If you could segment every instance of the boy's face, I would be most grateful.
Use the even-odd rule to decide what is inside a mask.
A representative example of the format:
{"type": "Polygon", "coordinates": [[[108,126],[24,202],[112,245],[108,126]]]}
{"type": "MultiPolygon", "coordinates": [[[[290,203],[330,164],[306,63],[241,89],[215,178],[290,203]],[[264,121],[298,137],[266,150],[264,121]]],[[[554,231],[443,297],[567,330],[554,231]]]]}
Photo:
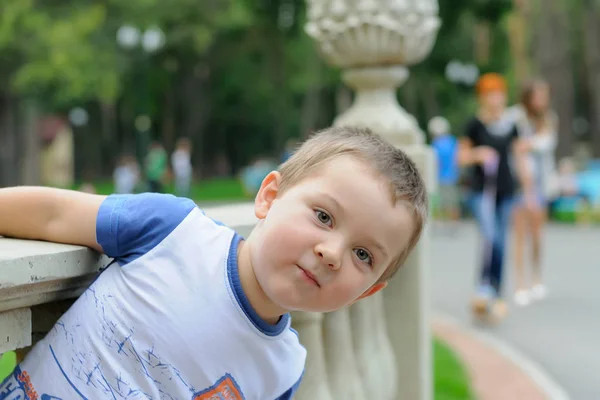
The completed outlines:
{"type": "Polygon", "coordinates": [[[250,247],[250,258],[256,278],[267,298],[284,311],[293,310],[327,312],[341,308],[360,298],[371,294],[385,287],[385,283],[375,283],[406,247],[414,228],[414,222],[406,203],[399,202],[392,204],[388,182],[373,173],[366,165],[350,156],[341,156],[329,162],[317,172],[282,193],[278,193],[280,174],[274,171],[265,179],[256,199],[256,215],[262,220],[249,241],[250,247]]]}

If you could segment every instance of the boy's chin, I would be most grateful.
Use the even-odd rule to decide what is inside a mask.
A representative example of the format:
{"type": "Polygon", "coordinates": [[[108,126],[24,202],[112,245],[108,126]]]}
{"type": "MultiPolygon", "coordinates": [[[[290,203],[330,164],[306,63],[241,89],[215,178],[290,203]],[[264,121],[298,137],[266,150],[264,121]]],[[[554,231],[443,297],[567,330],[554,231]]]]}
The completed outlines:
{"type": "Polygon", "coordinates": [[[294,312],[300,312],[323,313],[327,313],[337,311],[342,309],[346,307],[346,305],[341,306],[325,305],[318,305],[310,304],[312,305],[302,304],[297,304],[285,309],[288,309],[294,312]]]}
{"type": "Polygon", "coordinates": [[[326,304],[308,301],[303,297],[290,295],[290,292],[275,291],[270,293],[266,292],[267,295],[272,302],[282,309],[291,312],[303,312],[322,313],[326,313],[340,310],[352,304],[357,300],[339,301],[334,304],[330,303],[326,304]]]}

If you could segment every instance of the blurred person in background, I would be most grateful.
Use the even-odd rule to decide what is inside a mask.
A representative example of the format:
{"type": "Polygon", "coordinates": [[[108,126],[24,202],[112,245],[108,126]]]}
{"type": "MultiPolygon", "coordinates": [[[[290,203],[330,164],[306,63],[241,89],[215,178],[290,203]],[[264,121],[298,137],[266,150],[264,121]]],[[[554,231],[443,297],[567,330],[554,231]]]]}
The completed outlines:
{"type": "Polygon", "coordinates": [[[581,186],[577,176],[578,169],[574,160],[570,157],[563,157],[558,163],[558,193],[556,197],[552,199],[549,205],[549,209],[558,209],[566,207],[574,212],[576,224],[588,225],[591,221],[593,216],[593,199],[581,186]]]}
{"type": "Polygon", "coordinates": [[[563,197],[572,197],[581,199],[590,202],[586,195],[582,192],[577,179],[577,167],[574,161],[571,157],[563,157],[558,164],[558,196],[563,197]]]}
{"type": "Polygon", "coordinates": [[[96,194],[97,192],[95,187],[92,183],[88,182],[85,182],[80,185],[78,190],[83,193],[96,194]]]}
{"type": "Polygon", "coordinates": [[[163,182],[166,178],[168,165],[168,157],[164,148],[160,142],[154,141],[151,145],[150,149],[146,157],[146,176],[148,180],[149,190],[150,192],[163,193],[164,191],[163,182]]]}
{"type": "MultiPolygon", "coordinates": [[[[469,202],[471,210],[476,221],[483,241],[483,250],[476,293],[472,303],[473,311],[477,314],[490,312],[497,317],[505,316],[507,308],[502,296],[503,269],[506,250],[506,236],[510,219],[513,200],[518,179],[510,165],[510,158],[516,158],[519,172],[524,172],[524,157],[519,147],[518,132],[514,122],[506,117],[507,87],[505,79],[500,74],[488,73],[481,76],[476,86],[478,105],[477,114],[467,123],[465,136],[460,139],[457,159],[460,166],[468,167],[471,171],[469,202]]],[[[524,174],[523,179],[526,188],[530,185],[524,174]]]]}
{"type": "Polygon", "coordinates": [[[134,193],[139,182],[140,173],[139,172],[139,167],[135,157],[129,154],[124,154],[120,159],[113,173],[113,177],[115,190],[115,193],[120,194],[130,194],[134,193]]]}
{"type": "Polygon", "coordinates": [[[442,221],[449,221],[450,227],[455,228],[456,224],[460,217],[460,199],[459,190],[457,185],[459,177],[459,169],[456,158],[458,146],[458,141],[451,133],[451,128],[447,119],[438,115],[429,121],[428,130],[432,138],[432,146],[437,156],[438,188],[435,210],[442,221]]]}
{"type": "Polygon", "coordinates": [[[557,144],[558,117],[550,108],[550,88],[545,81],[537,79],[526,84],[522,90],[520,103],[510,108],[507,113],[517,126],[519,133],[522,150],[526,153],[526,166],[532,179],[529,190],[522,189],[515,203],[514,210],[514,235],[516,280],[515,303],[522,306],[529,304],[531,300],[541,300],[546,296],[547,290],[542,280],[542,247],[543,231],[547,217],[548,202],[559,193],[559,184],[555,166],[554,155],[557,144]],[[526,262],[526,252],[528,243],[531,243],[531,262],[526,262]],[[530,281],[526,277],[526,272],[531,273],[530,281]],[[526,270],[525,264],[531,265],[526,270]]]}
{"type": "Polygon", "coordinates": [[[174,177],[176,195],[182,197],[189,197],[193,173],[193,170],[191,162],[191,141],[187,138],[180,138],[177,142],[175,150],[171,157],[171,165],[174,177]]]}
{"type": "Polygon", "coordinates": [[[289,138],[286,142],[280,158],[280,163],[284,164],[283,163],[292,156],[298,146],[298,141],[294,138],[289,138]]]}

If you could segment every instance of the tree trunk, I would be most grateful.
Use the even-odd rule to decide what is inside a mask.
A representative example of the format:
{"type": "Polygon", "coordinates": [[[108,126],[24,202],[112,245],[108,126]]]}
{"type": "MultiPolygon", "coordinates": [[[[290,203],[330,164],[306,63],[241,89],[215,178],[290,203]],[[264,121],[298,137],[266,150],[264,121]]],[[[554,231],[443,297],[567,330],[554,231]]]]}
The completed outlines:
{"type": "Polygon", "coordinates": [[[115,165],[115,155],[120,153],[122,152],[120,145],[115,141],[117,128],[116,109],[114,104],[105,103],[101,101],[99,102],[100,108],[102,147],[102,153],[104,156],[102,162],[102,175],[108,174],[112,173],[110,169],[115,165]],[[115,145],[120,147],[115,154],[114,147],[115,145]]]}
{"type": "Polygon", "coordinates": [[[517,83],[521,84],[529,78],[530,73],[530,69],[528,53],[528,42],[529,36],[528,19],[529,15],[528,11],[528,2],[521,0],[514,0],[514,9],[511,13],[508,19],[508,37],[511,49],[511,55],[517,83]]]}
{"type": "Polygon", "coordinates": [[[539,4],[540,28],[535,47],[537,59],[541,73],[548,81],[552,89],[552,103],[559,117],[559,144],[556,155],[560,158],[572,155],[573,149],[573,137],[571,128],[574,115],[574,82],[572,74],[573,69],[572,56],[569,44],[569,26],[568,15],[565,10],[566,6],[552,1],[541,1],[539,4]]]}
{"type": "Polygon", "coordinates": [[[8,93],[3,93],[0,97],[0,167],[1,171],[0,180],[0,186],[13,186],[19,184],[18,159],[18,152],[16,128],[16,99],[8,93]]]}
{"type": "Polygon", "coordinates": [[[598,7],[595,2],[589,1],[585,1],[582,10],[581,20],[583,23],[584,45],[585,70],[589,87],[588,94],[590,102],[589,108],[591,149],[594,157],[600,157],[600,36],[600,28],[598,27],[599,15],[598,7]]]}
{"type": "Polygon", "coordinates": [[[21,182],[25,185],[40,185],[40,139],[38,133],[38,121],[40,116],[37,104],[31,100],[26,100],[23,104],[23,127],[22,132],[24,139],[24,153],[21,159],[21,182]]]}
{"type": "Polygon", "coordinates": [[[266,50],[269,57],[269,67],[275,88],[281,88],[275,92],[278,94],[276,103],[271,106],[275,112],[273,116],[274,122],[274,128],[273,147],[276,154],[280,154],[284,147],[286,132],[286,127],[288,119],[288,95],[287,91],[282,89],[286,86],[286,77],[285,52],[283,40],[279,34],[274,34],[271,41],[264,41],[268,46],[266,50]]]}
{"type": "Polygon", "coordinates": [[[303,99],[301,114],[300,129],[300,139],[306,139],[317,126],[321,104],[321,79],[323,68],[322,62],[315,52],[313,52],[308,62],[308,66],[315,81],[307,89],[303,99]]]}
{"type": "Polygon", "coordinates": [[[182,86],[183,100],[182,105],[184,109],[183,117],[182,130],[183,136],[187,137],[193,142],[193,161],[196,171],[202,172],[204,164],[204,130],[211,107],[210,98],[208,94],[208,82],[210,74],[210,69],[208,65],[199,63],[193,70],[186,73],[182,80],[182,86]]]}
{"type": "Polygon", "coordinates": [[[492,44],[492,39],[490,23],[487,21],[478,21],[474,26],[473,35],[474,33],[474,57],[478,64],[482,65],[486,65],[489,63],[490,55],[490,51],[492,44]]]}
{"type": "Polygon", "coordinates": [[[425,112],[427,121],[436,116],[440,115],[440,108],[437,95],[436,84],[435,80],[431,79],[424,82],[423,89],[423,93],[422,102],[425,112]]]}
{"type": "Polygon", "coordinates": [[[175,97],[173,87],[170,85],[166,88],[163,100],[162,119],[162,142],[166,149],[170,150],[174,149],[174,146],[176,138],[175,105],[175,97]]]}

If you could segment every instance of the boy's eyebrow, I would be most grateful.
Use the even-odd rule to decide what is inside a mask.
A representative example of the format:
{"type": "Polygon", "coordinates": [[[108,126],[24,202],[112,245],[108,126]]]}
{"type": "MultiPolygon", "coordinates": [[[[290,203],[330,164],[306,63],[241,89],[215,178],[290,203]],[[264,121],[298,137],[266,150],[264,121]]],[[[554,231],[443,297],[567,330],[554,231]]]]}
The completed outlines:
{"type": "Polygon", "coordinates": [[[388,255],[384,247],[379,243],[373,240],[372,242],[375,247],[377,247],[384,256],[385,257],[389,256],[388,255]]]}
{"type": "Polygon", "coordinates": [[[324,197],[329,201],[337,208],[340,210],[345,212],[345,210],[342,206],[339,201],[329,194],[327,193],[321,192],[318,194],[324,197]]]}

